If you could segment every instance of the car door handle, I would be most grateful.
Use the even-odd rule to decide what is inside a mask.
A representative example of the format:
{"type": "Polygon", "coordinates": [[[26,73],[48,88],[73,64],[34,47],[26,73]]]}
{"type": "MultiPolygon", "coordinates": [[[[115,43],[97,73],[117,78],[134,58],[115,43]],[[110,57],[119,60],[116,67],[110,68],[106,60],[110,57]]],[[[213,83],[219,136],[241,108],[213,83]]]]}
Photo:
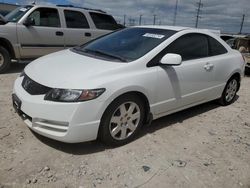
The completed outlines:
{"type": "Polygon", "coordinates": [[[91,37],[91,33],[87,32],[85,34],[86,37],[91,37]]]}
{"type": "Polygon", "coordinates": [[[63,32],[59,31],[57,31],[56,34],[58,36],[63,36],[65,34],[63,32]]]}
{"type": "Polygon", "coordinates": [[[214,65],[210,63],[206,63],[204,66],[204,69],[208,71],[212,69],[213,69],[214,65]]]}

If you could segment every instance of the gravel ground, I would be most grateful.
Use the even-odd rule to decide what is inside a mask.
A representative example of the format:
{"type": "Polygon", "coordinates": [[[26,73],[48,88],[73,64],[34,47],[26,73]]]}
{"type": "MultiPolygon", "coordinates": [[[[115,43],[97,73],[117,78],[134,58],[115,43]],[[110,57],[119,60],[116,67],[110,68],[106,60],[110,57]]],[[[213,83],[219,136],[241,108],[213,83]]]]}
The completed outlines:
{"type": "Polygon", "coordinates": [[[14,81],[24,66],[16,65],[9,74],[0,75],[0,183],[0,187],[126,187],[190,187],[194,188],[207,187],[241,187],[250,188],[250,81],[250,77],[245,77],[242,82],[242,86],[235,103],[227,107],[222,107],[213,102],[201,105],[154,121],[150,127],[144,128],[138,138],[130,144],[117,148],[109,148],[96,141],[87,143],[73,144],[66,144],[51,140],[31,132],[14,111],[11,102],[11,93],[14,81]]]}

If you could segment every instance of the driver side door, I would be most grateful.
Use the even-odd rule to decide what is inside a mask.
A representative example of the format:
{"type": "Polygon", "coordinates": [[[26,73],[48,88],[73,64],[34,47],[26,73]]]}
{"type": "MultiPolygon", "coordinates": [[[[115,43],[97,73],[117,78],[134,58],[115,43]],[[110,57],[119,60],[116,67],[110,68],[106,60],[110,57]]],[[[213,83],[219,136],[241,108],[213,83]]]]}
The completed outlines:
{"type": "Polygon", "coordinates": [[[166,113],[170,113],[179,109],[186,108],[193,105],[201,103],[207,100],[213,89],[213,78],[214,70],[213,63],[209,57],[209,53],[208,40],[206,35],[193,33],[194,34],[186,34],[177,39],[161,52],[160,56],[155,60],[159,62],[164,55],[168,53],[173,53],[181,55],[182,59],[182,65],[176,66],[162,65],[158,66],[158,74],[157,97],[158,103],[157,114],[166,113]]]}
{"type": "Polygon", "coordinates": [[[17,27],[18,38],[20,46],[20,54],[22,58],[29,59],[33,59],[50,53],[64,49],[64,35],[63,30],[61,27],[60,17],[57,9],[53,8],[37,8],[27,17],[33,18],[35,22],[34,25],[26,26],[22,24],[18,24],[17,27]]]}

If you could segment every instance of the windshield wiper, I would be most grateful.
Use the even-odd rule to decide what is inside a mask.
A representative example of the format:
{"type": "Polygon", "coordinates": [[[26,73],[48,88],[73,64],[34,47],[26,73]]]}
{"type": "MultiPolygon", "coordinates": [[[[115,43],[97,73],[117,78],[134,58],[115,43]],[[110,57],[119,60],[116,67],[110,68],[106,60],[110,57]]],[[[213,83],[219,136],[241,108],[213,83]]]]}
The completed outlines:
{"type": "Polygon", "coordinates": [[[120,56],[112,54],[106,53],[108,52],[103,52],[99,50],[85,49],[81,51],[84,51],[82,52],[91,53],[98,54],[102,56],[105,56],[120,60],[122,62],[126,62],[128,61],[124,58],[120,56]]]}

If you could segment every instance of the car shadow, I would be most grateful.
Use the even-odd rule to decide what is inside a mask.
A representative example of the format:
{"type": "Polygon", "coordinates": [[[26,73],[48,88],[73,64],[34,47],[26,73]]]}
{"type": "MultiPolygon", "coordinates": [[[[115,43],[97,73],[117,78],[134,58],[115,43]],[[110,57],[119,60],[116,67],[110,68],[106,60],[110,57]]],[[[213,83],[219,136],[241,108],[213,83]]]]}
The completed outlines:
{"type": "MultiPolygon", "coordinates": [[[[193,117],[206,113],[219,107],[227,107],[225,106],[221,106],[218,101],[214,100],[209,102],[180,111],[163,117],[156,120],[152,122],[150,126],[146,127],[140,132],[138,136],[139,138],[142,137],[147,134],[151,134],[155,132],[160,129],[170,126],[177,123],[182,123],[186,120],[193,117]]],[[[237,94],[233,102],[233,103],[237,101],[239,98],[239,96],[237,94]]]]}
{"type": "Polygon", "coordinates": [[[156,120],[152,122],[150,126],[146,127],[142,130],[138,136],[141,137],[142,137],[147,134],[151,134],[163,128],[173,125],[177,123],[182,123],[186,120],[193,117],[198,116],[207,112],[215,109],[222,106],[215,101],[213,101],[211,102],[205,103],[200,105],[183,110],[169,115],[163,117],[156,120]]]}
{"type": "Polygon", "coordinates": [[[11,63],[11,65],[9,69],[4,73],[1,74],[8,74],[17,73],[21,73],[27,64],[22,63],[24,64],[18,63],[11,63]]]}
{"type": "Polygon", "coordinates": [[[77,155],[84,155],[93,153],[97,153],[109,148],[109,147],[97,140],[88,142],[78,143],[65,143],[48,138],[41,135],[31,130],[31,131],[35,137],[41,141],[43,143],[57,150],[59,150],[66,153],[77,155]]]}
{"type": "MultiPolygon", "coordinates": [[[[139,139],[147,134],[151,134],[159,130],[175,124],[177,123],[181,123],[190,118],[206,113],[219,107],[222,107],[216,101],[212,101],[212,102],[205,103],[185,110],[160,118],[152,122],[150,126],[146,126],[142,128],[142,129],[138,135],[135,139],[139,139]]],[[[32,131],[33,134],[43,143],[57,150],[59,150],[63,152],[75,155],[84,155],[94,153],[101,152],[107,149],[112,149],[115,147],[111,147],[107,146],[99,141],[98,140],[89,142],[79,143],[72,144],[60,142],[40,135],[32,131]]],[[[239,96],[237,95],[234,101],[238,100],[239,96]]]]}

